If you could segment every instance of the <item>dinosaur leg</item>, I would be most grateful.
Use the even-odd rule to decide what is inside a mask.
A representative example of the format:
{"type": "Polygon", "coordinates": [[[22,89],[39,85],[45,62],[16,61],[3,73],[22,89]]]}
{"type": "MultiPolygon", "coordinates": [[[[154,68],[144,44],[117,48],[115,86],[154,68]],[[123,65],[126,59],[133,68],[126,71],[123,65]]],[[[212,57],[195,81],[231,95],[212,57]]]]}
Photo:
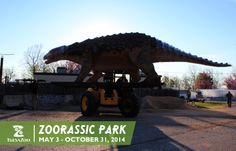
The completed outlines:
{"type": "Polygon", "coordinates": [[[147,63],[143,64],[139,64],[140,69],[145,73],[146,77],[146,79],[142,82],[149,83],[154,83],[158,82],[156,80],[160,81],[158,80],[159,78],[157,77],[159,77],[156,72],[155,73],[154,67],[152,63],[151,64],[147,63]]]}
{"type": "Polygon", "coordinates": [[[134,58],[135,57],[131,58],[131,59],[134,64],[146,74],[146,79],[142,82],[145,83],[151,84],[155,83],[158,83],[159,85],[160,81],[160,78],[156,72],[155,71],[151,58],[152,57],[148,48],[143,48],[142,50],[141,48],[140,54],[134,58]]]}
{"type": "Polygon", "coordinates": [[[82,66],[82,67],[80,71],[80,73],[76,80],[76,82],[83,82],[83,80],[87,77],[85,76],[89,76],[88,75],[91,70],[91,66],[87,65],[86,65],[82,66]]]}
{"type": "Polygon", "coordinates": [[[139,73],[139,69],[133,69],[135,70],[131,70],[130,73],[131,78],[131,82],[139,82],[141,78],[140,77],[139,73]]]}
{"type": "Polygon", "coordinates": [[[94,75],[90,78],[89,78],[87,82],[97,82],[98,79],[102,77],[102,72],[100,71],[94,71],[94,75]]]}

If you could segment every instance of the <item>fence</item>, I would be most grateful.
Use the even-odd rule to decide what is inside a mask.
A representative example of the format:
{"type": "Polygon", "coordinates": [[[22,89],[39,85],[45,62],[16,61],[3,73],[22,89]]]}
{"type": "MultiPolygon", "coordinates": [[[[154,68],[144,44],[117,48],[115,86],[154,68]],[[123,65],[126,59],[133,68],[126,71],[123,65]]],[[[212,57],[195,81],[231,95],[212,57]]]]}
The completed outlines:
{"type": "MultiPolygon", "coordinates": [[[[8,105],[13,106],[24,104],[28,106],[32,106],[32,102],[33,96],[36,92],[37,93],[39,105],[44,106],[50,106],[64,104],[62,103],[68,102],[68,98],[70,98],[69,102],[70,101],[73,104],[77,104],[78,106],[81,97],[84,92],[85,92],[86,88],[72,87],[65,87],[51,84],[47,83],[37,83],[37,85],[33,85],[36,83],[26,83],[22,84],[17,83],[13,84],[9,84],[1,85],[0,86],[1,93],[0,96],[5,96],[1,98],[3,103],[8,103],[8,105]]],[[[178,97],[178,91],[170,89],[163,89],[163,90],[152,88],[134,88],[134,92],[137,96],[142,97],[149,95],[150,96],[174,96],[178,97]]]]}
{"type": "Polygon", "coordinates": [[[234,97],[233,96],[232,101],[236,101],[236,90],[220,89],[199,89],[202,93],[203,97],[209,99],[207,100],[216,101],[226,101],[227,99],[225,95],[229,92],[227,91],[230,91],[234,97]]]}
{"type": "MultiPolygon", "coordinates": [[[[21,105],[23,101],[23,103],[29,105],[27,106],[33,105],[29,103],[32,102],[32,94],[37,93],[39,103],[41,106],[58,105],[62,104],[69,101],[73,104],[79,104],[80,99],[83,93],[84,91],[85,93],[86,88],[72,87],[67,87],[59,86],[47,83],[37,83],[37,85],[36,86],[31,83],[27,83],[23,84],[12,84],[0,85],[0,104],[4,102],[12,102],[12,104],[16,104],[18,104],[13,101],[21,103],[17,103],[21,105]],[[38,89],[36,91],[36,93],[34,89],[38,89]]],[[[148,96],[170,96],[179,97],[180,90],[167,89],[147,88],[133,88],[134,92],[137,96],[141,97],[148,96]]],[[[225,96],[228,91],[229,91],[235,96],[232,101],[236,101],[236,90],[218,89],[199,89],[202,93],[204,98],[207,98],[207,100],[220,101],[226,101],[226,97],[225,96]]]]}

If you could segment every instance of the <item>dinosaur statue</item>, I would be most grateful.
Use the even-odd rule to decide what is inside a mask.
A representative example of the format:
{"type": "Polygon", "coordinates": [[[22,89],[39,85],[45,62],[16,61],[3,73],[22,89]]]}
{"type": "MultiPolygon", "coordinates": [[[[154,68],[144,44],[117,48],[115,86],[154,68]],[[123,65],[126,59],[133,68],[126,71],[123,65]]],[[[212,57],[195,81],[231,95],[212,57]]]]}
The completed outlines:
{"type": "Polygon", "coordinates": [[[153,63],[158,62],[187,62],[201,64],[210,66],[221,67],[227,67],[232,65],[225,63],[219,63],[193,55],[189,53],[184,52],[172,46],[153,37],[144,34],[138,33],[126,33],[122,34],[119,34],[91,39],[88,39],[79,43],[77,42],[67,46],[63,46],[55,48],[51,50],[44,56],[45,62],[47,64],[60,60],[69,60],[78,63],[82,66],[80,73],[76,81],[83,81],[90,71],[92,70],[94,74],[88,81],[95,81],[102,76],[102,72],[117,71],[122,71],[130,74],[134,82],[138,82],[140,79],[139,68],[145,73],[146,77],[144,82],[151,83],[156,80],[160,80],[160,76],[158,76],[154,69],[153,63]]]}

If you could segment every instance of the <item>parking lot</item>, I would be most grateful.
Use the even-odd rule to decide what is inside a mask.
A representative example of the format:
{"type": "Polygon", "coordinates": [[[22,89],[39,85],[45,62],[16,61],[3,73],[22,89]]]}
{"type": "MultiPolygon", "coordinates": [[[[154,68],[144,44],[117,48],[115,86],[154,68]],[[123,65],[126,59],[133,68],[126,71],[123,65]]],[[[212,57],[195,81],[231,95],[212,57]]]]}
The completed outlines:
{"type": "Polygon", "coordinates": [[[34,150],[38,151],[47,150],[57,150],[61,151],[72,150],[143,150],[147,151],[156,150],[166,151],[173,150],[210,150],[214,151],[218,150],[221,151],[226,150],[230,151],[236,150],[236,105],[234,104],[232,108],[217,109],[211,110],[193,108],[189,109],[173,110],[161,109],[154,112],[147,112],[143,111],[135,118],[124,118],[117,112],[111,114],[103,113],[98,116],[88,118],[81,116],[81,113],[77,111],[76,107],[70,108],[70,111],[66,110],[60,111],[41,111],[19,110],[0,110],[0,120],[11,120],[30,121],[34,120],[49,121],[62,121],[66,120],[71,121],[89,121],[93,120],[100,121],[113,120],[117,121],[124,120],[136,120],[136,126],[131,145],[127,146],[120,146],[112,145],[108,146],[104,145],[96,145],[92,146],[82,145],[50,145],[46,146],[40,145],[32,146],[34,145],[28,145],[10,146],[4,145],[0,146],[0,150],[15,150],[19,151],[24,150],[34,150]]]}

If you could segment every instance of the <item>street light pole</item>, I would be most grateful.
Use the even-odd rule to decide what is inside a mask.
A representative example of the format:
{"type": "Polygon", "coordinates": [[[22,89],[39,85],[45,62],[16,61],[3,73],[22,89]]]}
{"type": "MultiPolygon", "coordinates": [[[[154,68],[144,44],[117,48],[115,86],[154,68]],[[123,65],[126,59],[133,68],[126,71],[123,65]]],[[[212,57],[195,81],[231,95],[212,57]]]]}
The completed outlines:
{"type": "Polygon", "coordinates": [[[0,69],[0,84],[2,84],[2,80],[3,66],[3,56],[1,56],[1,60],[0,69]]]}

